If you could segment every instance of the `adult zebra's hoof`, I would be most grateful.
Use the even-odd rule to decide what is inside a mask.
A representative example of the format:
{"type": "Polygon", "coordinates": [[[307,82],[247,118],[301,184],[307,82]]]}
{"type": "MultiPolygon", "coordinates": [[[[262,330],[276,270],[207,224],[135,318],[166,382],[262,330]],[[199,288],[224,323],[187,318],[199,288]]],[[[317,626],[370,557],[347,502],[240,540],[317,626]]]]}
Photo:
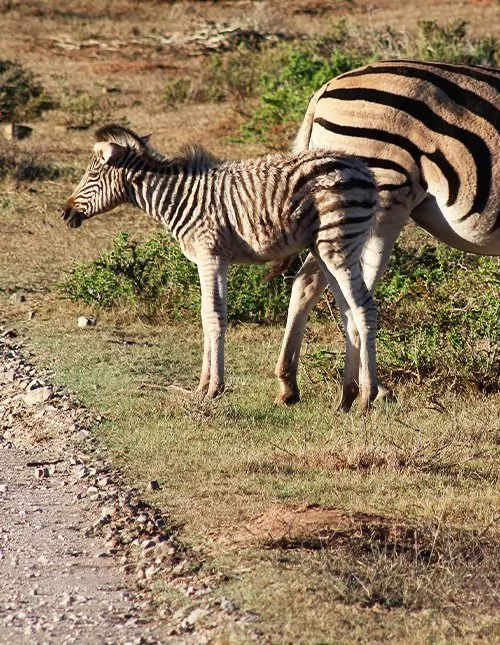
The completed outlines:
{"type": "Polygon", "coordinates": [[[300,393],[299,388],[295,385],[290,385],[282,385],[282,391],[275,400],[275,404],[282,406],[290,406],[295,404],[300,401],[300,393]]]}
{"type": "Polygon", "coordinates": [[[375,401],[378,402],[382,401],[388,403],[394,403],[398,400],[393,390],[380,383],[378,385],[378,392],[375,401]]]}

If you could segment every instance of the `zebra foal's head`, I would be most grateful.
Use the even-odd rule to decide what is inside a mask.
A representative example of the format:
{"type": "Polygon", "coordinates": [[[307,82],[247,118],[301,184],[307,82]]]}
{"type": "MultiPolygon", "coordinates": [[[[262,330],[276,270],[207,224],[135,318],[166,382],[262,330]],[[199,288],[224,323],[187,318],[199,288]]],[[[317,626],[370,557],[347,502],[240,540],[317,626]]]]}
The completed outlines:
{"type": "Polygon", "coordinates": [[[132,158],[145,153],[149,151],[148,143],[149,137],[141,137],[132,131],[122,126],[112,124],[102,128],[96,132],[96,141],[92,158],[80,182],[68,200],[61,215],[66,224],[72,228],[78,228],[84,220],[112,209],[126,201],[126,182],[124,169],[132,158]]]}

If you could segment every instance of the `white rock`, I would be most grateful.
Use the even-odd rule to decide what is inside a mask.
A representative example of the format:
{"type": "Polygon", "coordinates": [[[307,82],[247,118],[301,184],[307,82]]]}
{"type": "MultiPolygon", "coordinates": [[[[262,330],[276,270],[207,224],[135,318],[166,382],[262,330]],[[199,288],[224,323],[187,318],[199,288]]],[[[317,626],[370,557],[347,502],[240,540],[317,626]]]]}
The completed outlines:
{"type": "Polygon", "coordinates": [[[203,618],[208,615],[209,615],[210,611],[200,608],[198,608],[194,610],[187,616],[186,621],[188,625],[193,625],[199,620],[203,618]]]}
{"type": "Polygon", "coordinates": [[[93,327],[95,326],[97,322],[97,318],[95,317],[83,316],[79,316],[77,320],[78,327],[83,328],[89,327],[93,327]]]}
{"type": "Polygon", "coordinates": [[[46,402],[48,400],[53,396],[53,391],[52,387],[48,386],[44,386],[29,391],[25,394],[23,398],[25,403],[30,406],[35,405],[46,402]]]}

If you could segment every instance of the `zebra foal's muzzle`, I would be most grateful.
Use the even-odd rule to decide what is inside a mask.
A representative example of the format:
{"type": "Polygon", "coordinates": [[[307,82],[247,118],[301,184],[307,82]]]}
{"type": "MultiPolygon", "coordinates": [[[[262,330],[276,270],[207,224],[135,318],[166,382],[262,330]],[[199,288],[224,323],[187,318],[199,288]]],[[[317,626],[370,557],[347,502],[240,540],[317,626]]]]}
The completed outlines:
{"type": "Polygon", "coordinates": [[[86,217],[85,214],[79,211],[75,210],[72,206],[68,205],[61,214],[62,219],[68,226],[72,228],[76,228],[80,227],[86,217]]]}

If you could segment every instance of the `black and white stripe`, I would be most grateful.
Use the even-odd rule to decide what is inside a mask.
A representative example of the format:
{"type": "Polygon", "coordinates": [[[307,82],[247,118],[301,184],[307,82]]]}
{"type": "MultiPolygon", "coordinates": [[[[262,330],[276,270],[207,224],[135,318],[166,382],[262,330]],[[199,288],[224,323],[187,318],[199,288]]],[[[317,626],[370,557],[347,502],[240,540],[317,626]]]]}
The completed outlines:
{"type": "Polygon", "coordinates": [[[273,155],[241,161],[217,160],[201,149],[190,149],[177,158],[167,158],[150,147],[148,141],[130,130],[111,124],[97,131],[93,157],[84,176],[68,201],[62,216],[70,226],[78,226],[85,220],[125,202],[137,206],[163,223],[179,242],[186,256],[198,264],[202,296],[202,319],[205,339],[203,366],[199,389],[209,397],[217,396],[224,388],[224,335],[227,324],[226,309],[227,268],[229,263],[262,263],[287,257],[309,247],[326,278],[335,290],[340,306],[353,312],[352,325],[346,327],[347,359],[342,405],[347,410],[360,390],[364,410],[369,407],[377,391],[375,348],[376,312],[372,297],[362,278],[360,257],[378,207],[378,190],[372,174],[365,164],[351,156],[331,153],[325,150],[273,155]],[[355,374],[349,362],[355,348],[362,355],[355,374]]]}
{"type": "MultiPolygon", "coordinates": [[[[323,86],[312,99],[294,145],[294,151],[323,148],[346,151],[364,160],[374,173],[380,189],[380,209],[362,255],[364,279],[369,289],[373,290],[383,274],[395,241],[406,222],[411,218],[440,241],[462,250],[481,254],[500,255],[500,69],[480,66],[406,60],[389,60],[376,63],[341,75],[323,86]]],[[[296,380],[301,341],[307,318],[327,283],[313,256],[308,257],[293,287],[286,332],[276,370],[281,386],[280,402],[291,403],[298,400],[299,392],[296,380]]],[[[350,311],[340,309],[344,320],[350,319],[350,311]]]]}

